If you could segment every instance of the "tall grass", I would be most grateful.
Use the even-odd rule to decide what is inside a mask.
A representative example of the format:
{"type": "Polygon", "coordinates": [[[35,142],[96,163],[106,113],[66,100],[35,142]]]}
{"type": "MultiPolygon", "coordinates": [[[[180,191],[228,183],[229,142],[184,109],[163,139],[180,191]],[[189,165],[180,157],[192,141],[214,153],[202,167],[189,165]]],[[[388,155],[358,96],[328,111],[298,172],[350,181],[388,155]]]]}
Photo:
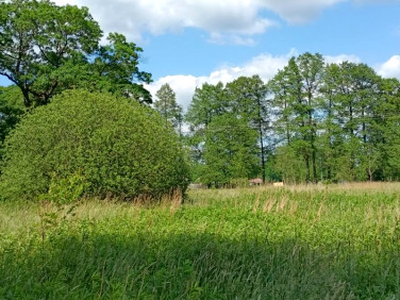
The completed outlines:
{"type": "Polygon", "coordinates": [[[131,204],[85,200],[72,209],[48,205],[0,203],[0,299],[91,299],[95,298],[130,299],[400,299],[400,184],[385,184],[381,183],[328,186],[310,186],[221,190],[194,190],[189,193],[189,198],[183,205],[165,203],[150,207],[131,204]]]}

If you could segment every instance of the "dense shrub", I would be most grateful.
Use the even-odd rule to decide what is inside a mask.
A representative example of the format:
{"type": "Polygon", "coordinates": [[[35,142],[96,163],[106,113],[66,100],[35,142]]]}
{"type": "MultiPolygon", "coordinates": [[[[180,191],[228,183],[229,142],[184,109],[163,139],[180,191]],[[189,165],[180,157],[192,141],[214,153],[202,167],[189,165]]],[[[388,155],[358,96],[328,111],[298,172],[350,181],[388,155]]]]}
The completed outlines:
{"type": "MultiPolygon", "coordinates": [[[[131,198],[143,195],[157,197],[176,189],[185,190],[187,186],[188,171],[183,152],[175,132],[155,113],[151,109],[125,99],[119,99],[107,94],[94,94],[80,90],[67,92],[57,97],[47,106],[38,108],[35,113],[26,117],[6,141],[4,159],[0,184],[2,195],[6,200],[27,199],[36,199],[42,195],[52,191],[60,191],[59,185],[63,186],[75,178],[79,178],[79,184],[74,184],[79,194],[101,197],[131,198]]],[[[75,189],[71,194],[76,194],[75,189]]]]}

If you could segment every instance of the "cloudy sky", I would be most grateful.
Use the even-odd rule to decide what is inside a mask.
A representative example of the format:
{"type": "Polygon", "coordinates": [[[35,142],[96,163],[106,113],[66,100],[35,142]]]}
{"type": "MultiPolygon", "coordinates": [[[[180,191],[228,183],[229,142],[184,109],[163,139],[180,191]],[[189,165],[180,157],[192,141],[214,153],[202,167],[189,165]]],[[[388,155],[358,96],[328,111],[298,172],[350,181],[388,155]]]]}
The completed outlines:
{"type": "MultiPolygon", "coordinates": [[[[339,62],[345,60],[367,63],[383,76],[400,78],[400,0],[194,0],[56,0],[57,5],[71,4],[89,7],[92,14],[105,32],[115,31],[125,34],[129,39],[143,48],[141,68],[153,74],[154,83],[148,87],[153,93],[164,83],[168,82],[177,94],[177,101],[187,107],[195,88],[205,82],[215,83],[219,81],[228,82],[240,76],[250,76],[257,73],[266,81],[272,77],[278,69],[283,67],[291,56],[301,54],[307,51],[313,53],[318,52],[324,55],[329,62],[339,62]]],[[[0,84],[5,82],[0,79],[0,84]]]]}

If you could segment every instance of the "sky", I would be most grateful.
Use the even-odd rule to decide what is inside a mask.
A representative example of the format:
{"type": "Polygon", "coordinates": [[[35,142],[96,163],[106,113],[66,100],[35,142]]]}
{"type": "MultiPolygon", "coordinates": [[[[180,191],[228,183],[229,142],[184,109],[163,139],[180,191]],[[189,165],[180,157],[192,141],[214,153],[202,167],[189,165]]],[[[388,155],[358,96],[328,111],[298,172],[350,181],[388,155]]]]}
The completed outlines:
{"type": "MultiPolygon", "coordinates": [[[[152,73],[154,82],[146,87],[154,94],[164,83],[168,83],[176,93],[178,102],[186,109],[191,101],[195,88],[206,82],[215,84],[220,81],[227,83],[241,76],[251,76],[257,73],[266,82],[274,76],[278,70],[283,68],[291,57],[307,52],[323,54],[327,62],[353,61],[365,63],[374,68],[382,76],[400,78],[400,0],[194,0],[55,0],[58,5],[69,4],[88,7],[94,19],[98,21],[105,34],[112,32],[122,33],[143,49],[140,66],[141,70],[152,73]]],[[[0,77],[0,86],[8,83],[0,77]]]]}

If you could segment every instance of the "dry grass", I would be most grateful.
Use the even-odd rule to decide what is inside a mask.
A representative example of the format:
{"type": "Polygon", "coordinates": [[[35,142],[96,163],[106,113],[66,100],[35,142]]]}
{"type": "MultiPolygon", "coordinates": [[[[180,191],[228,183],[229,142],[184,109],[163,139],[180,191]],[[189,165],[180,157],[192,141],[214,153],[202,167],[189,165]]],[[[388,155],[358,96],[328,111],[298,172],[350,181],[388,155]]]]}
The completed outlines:
{"type": "Polygon", "coordinates": [[[39,214],[40,210],[40,206],[35,203],[24,202],[16,203],[5,203],[0,202],[0,233],[21,233],[31,229],[38,224],[40,219],[39,214]]]}

